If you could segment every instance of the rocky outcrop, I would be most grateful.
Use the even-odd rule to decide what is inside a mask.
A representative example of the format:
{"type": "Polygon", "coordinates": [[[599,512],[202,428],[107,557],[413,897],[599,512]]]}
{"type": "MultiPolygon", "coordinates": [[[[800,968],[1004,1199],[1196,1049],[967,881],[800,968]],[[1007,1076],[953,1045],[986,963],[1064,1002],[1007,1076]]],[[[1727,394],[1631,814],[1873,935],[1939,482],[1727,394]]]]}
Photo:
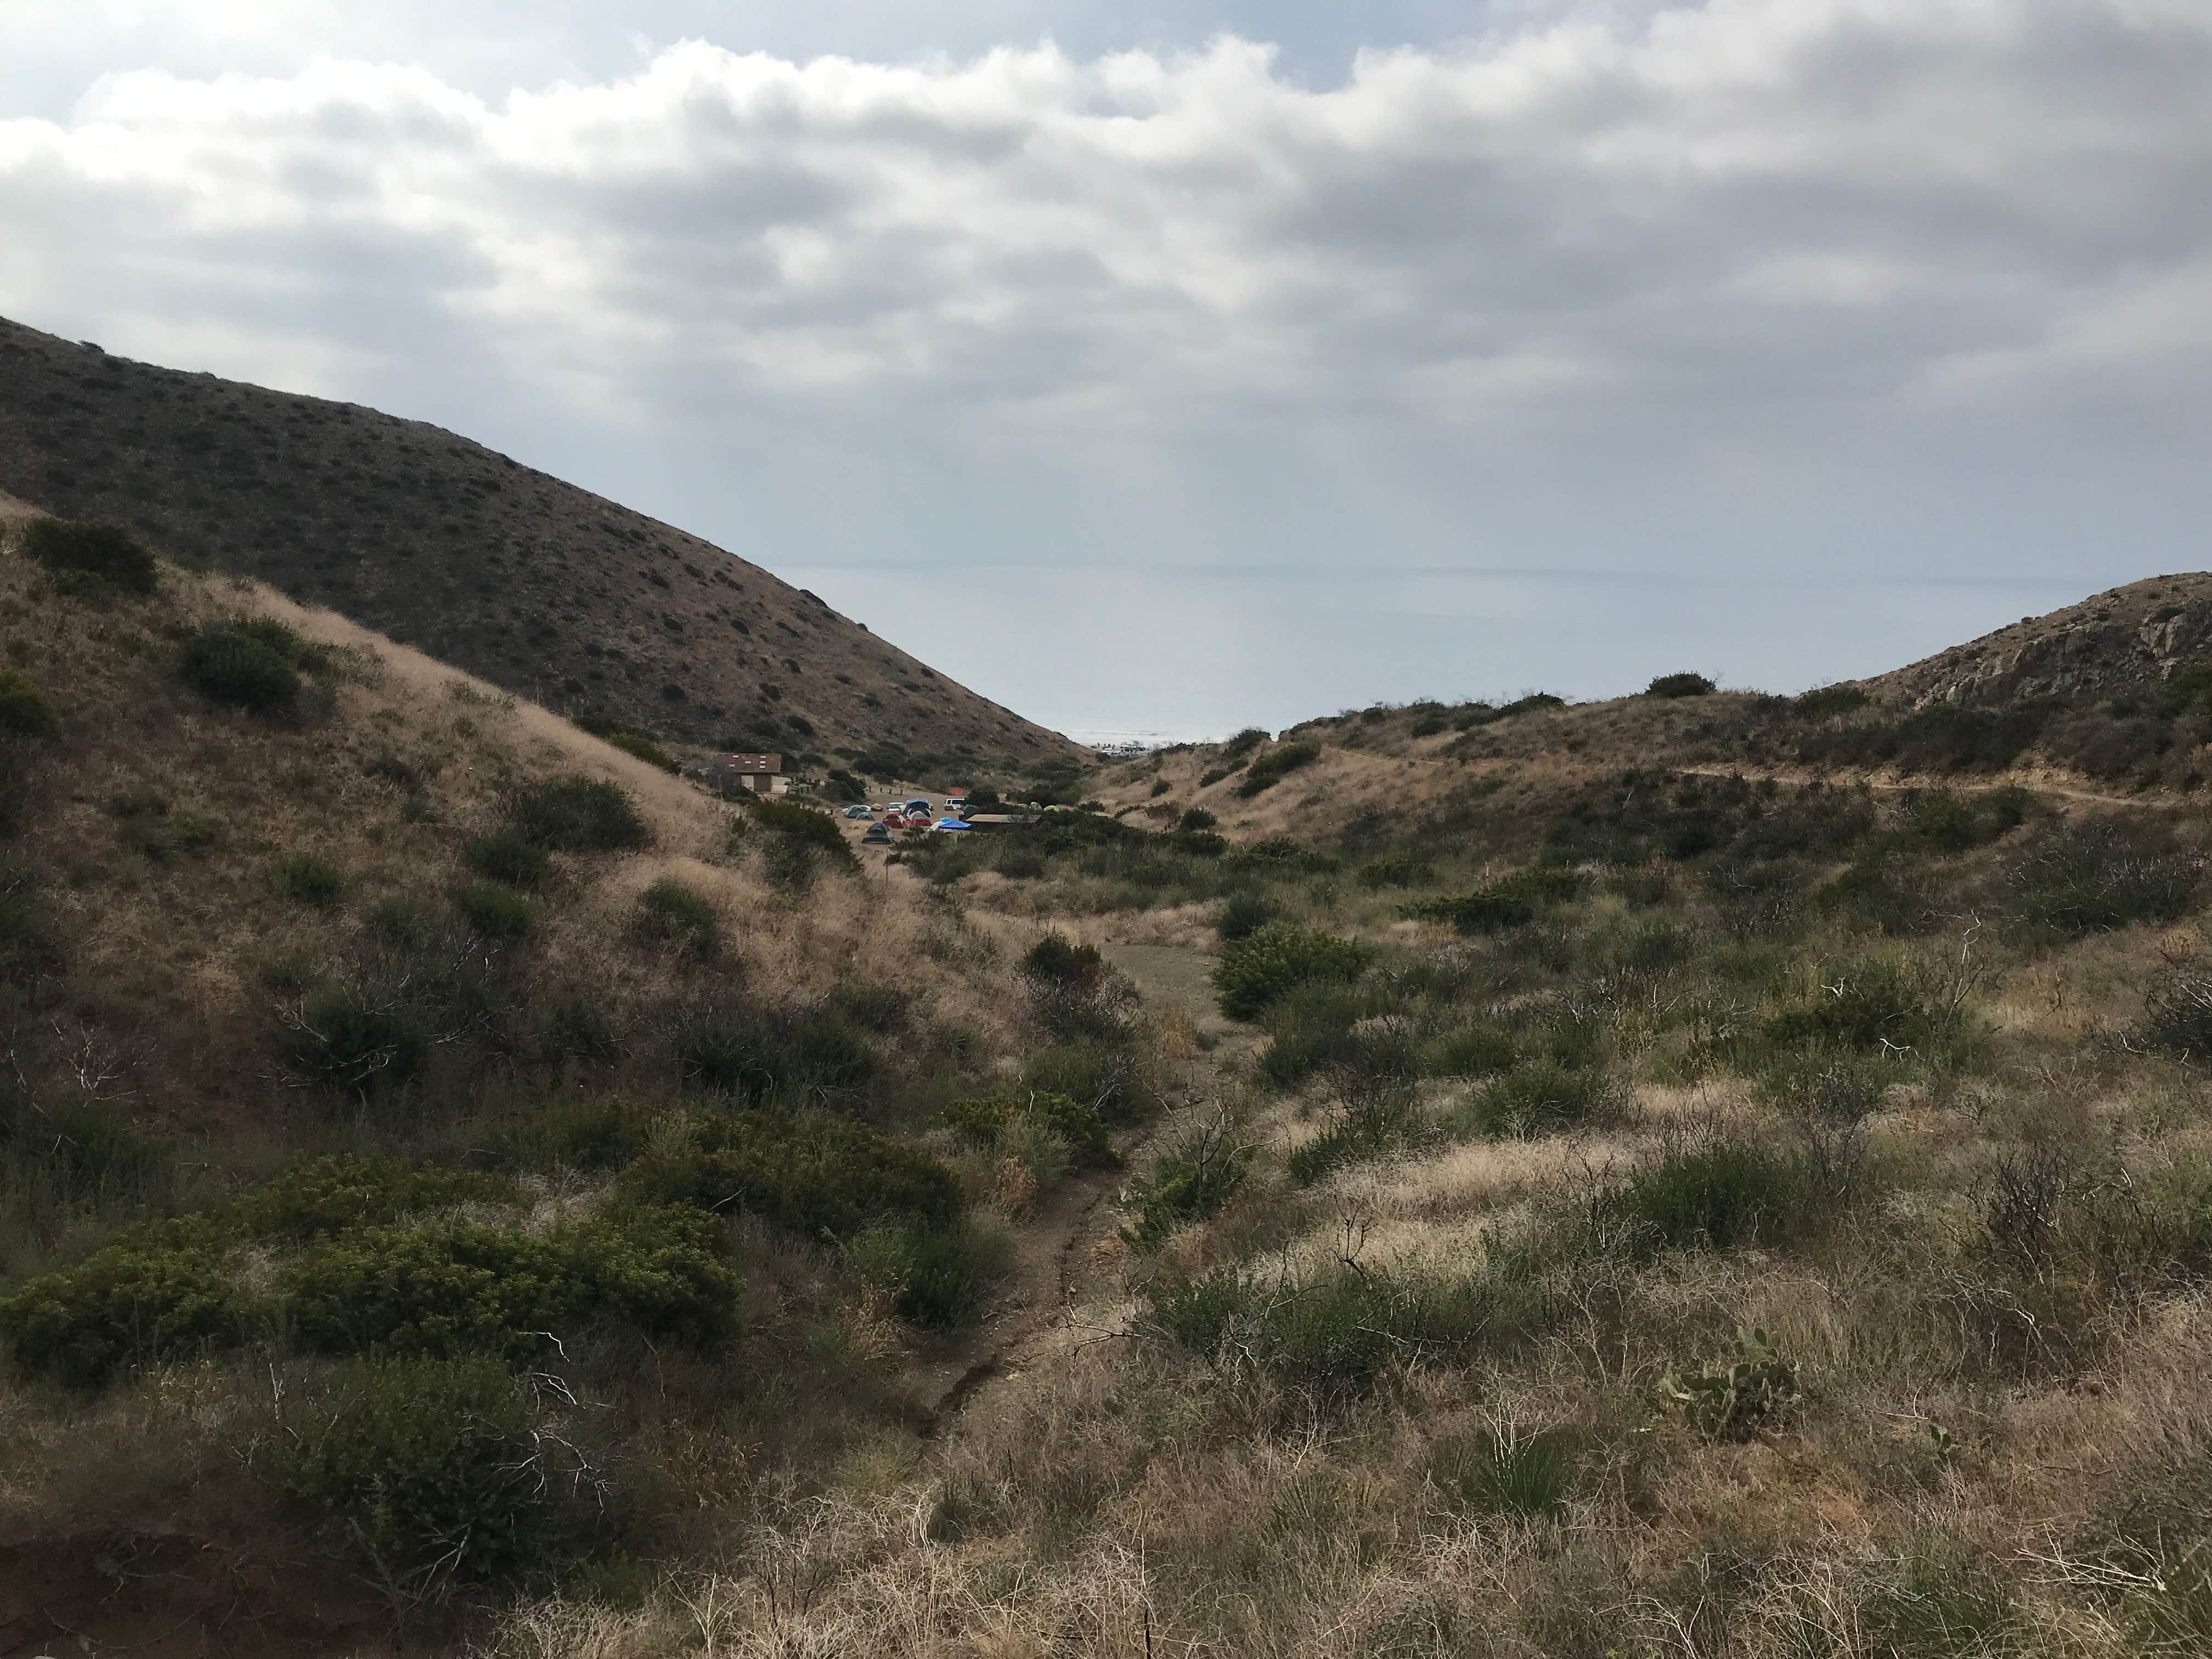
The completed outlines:
{"type": "Polygon", "coordinates": [[[2098,701],[2141,695],[2159,686],[2193,659],[2212,658],[2212,574],[2191,573],[2152,578],[2107,592],[2044,617],[2030,618],[1862,684],[1876,698],[1917,708],[1933,704],[1982,705],[2040,696],[2098,701]]]}

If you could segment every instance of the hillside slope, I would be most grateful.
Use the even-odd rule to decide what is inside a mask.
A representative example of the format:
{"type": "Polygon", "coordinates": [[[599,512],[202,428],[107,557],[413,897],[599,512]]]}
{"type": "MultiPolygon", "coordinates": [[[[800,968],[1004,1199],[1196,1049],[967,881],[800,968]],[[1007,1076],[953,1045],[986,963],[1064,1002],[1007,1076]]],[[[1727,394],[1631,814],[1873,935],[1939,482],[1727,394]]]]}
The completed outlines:
{"type": "MultiPolygon", "coordinates": [[[[829,817],[793,803],[728,804],[485,682],[243,577],[137,565],[148,592],[57,556],[32,508],[0,494],[0,1655],[127,1649],[145,1654],[373,1652],[403,1613],[411,1650],[457,1650],[464,1614],[496,1586],[684,1555],[807,1498],[849,1441],[927,1429],[948,1383],[1043,1317],[1066,1232],[1111,1192],[1099,1119],[1087,1164],[1045,1138],[1028,1160],[939,1121],[953,1101],[996,1102],[1029,1064],[1062,1053],[1018,959],[1027,937],[976,928],[921,890],[853,860],[829,817]],[[345,1469],[301,1459],[337,1433],[368,1460],[374,1498],[345,1469]],[[369,1400],[400,1401],[402,1442],[379,1442],[369,1400]],[[499,1467],[466,1468],[487,1433],[501,1441],[499,1467]],[[544,1455],[565,1480],[516,1483],[544,1455]]],[[[1122,1075],[1142,1060],[1136,1020],[1097,1009],[1079,1060],[1122,1075]]]]}
{"type": "Polygon", "coordinates": [[[2106,698],[2144,694],[2166,683],[2180,663],[2212,649],[2212,574],[2198,572],[2157,576],[2114,588],[2041,617],[2031,617],[1860,684],[1871,696],[1920,707],[1935,702],[1982,704],[2032,696],[2106,698]]]}
{"type": "Polygon", "coordinates": [[[53,512],[128,524],[173,556],[249,575],[562,712],[587,712],[675,739],[738,750],[904,749],[1035,762],[1077,754],[1076,746],[953,683],[808,594],[695,537],[532,469],[439,428],[362,408],[132,362],[0,319],[0,488],[53,512]]]}

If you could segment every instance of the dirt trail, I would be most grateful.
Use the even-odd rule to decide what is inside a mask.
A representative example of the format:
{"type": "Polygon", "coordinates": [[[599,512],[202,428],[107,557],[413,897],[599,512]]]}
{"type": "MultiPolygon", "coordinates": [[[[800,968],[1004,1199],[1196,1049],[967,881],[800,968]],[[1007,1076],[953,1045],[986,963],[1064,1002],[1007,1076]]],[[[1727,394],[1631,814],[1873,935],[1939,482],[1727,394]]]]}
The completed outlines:
{"type": "MultiPolygon", "coordinates": [[[[1121,1222],[1116,1200],[1128,1179],[1126,1171],[1101,1171],[1069,1179],[1019,1229],[1012,1271],[975,1332],[924,1359],[915,1372],[913,1393],[923,1413],[925,1437],[941,1435],[993,1383],[1020,1375],[1034,1361],[1090,1280],[1095,1250],[1121,1222]]],[[[1212,957],[1183,946],[1109,945],[1100,946],[1111,966],[1128,976],[1148,1006],[1181,1011],[1202,1040],[1216,1042],[1237,1030],[1218,1013],[1210,985],[1212,957]]],[[[1177,1127],[1189,1107],[1209,1092],[1218,1065],[1202,1047],[1170,1090],[1167,1110],[1121,1147],[1132,1168],[1140,1165],[1177,1127]]],[[[991,921],[1011,932],[1016,919],[990,916],[991,921]]]]}

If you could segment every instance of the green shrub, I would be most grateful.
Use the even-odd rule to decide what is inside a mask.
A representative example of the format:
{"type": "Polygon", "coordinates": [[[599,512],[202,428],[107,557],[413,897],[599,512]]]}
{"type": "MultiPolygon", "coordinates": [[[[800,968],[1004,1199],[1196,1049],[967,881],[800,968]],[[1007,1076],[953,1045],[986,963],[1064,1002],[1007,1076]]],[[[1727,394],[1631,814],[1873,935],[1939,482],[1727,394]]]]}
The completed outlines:
{"type": "Polygon", "coordinates": [[[362,924],[366,933],[379,943],[398,951],[412,952],[428,949],[437,938],[440,929],[437,919],[428,908],[416,901],[402,897],[390,897],[377,902],[364,913],[362,924]]]}
{"type": "Polygon", "coordinates": [[[1291,774],[1317,761],[1321,751],[1318,744],[1301,741],[1281,744],[1258,756],[1247,767],[1244,777],[1234,792],[1240,798],[1251,799],[1291,774]]]}
{"type": "Polygon", "coordinates": [[[1815,720],[1854,712],[1867,706],[1871,701],[1869,695],[1856,684],[1839,684],[1807,690],[1792,701],[1790,712],[1795,717],[1815,720]]]}
{"type": "Polygon", "coordinates": [[[1293,1150],[1286,1160],[1287,1171],[1300,1185],[1310,1185],[1341,1168],[1382,1158],[1428,1140],[1434,1131],[1421,1112],[1417,1091],[1409,1076],[1355,1074],[1353,1084],[1341,1097],[1340,1115],[1322,1133],[1293,1150]]]}
{"type": "Polygon", "coordinates": [[[1479,1281],[1425,1278],[1340,1261],[1279,1277],[1231,1267],[1156,1290],[1141,1329],[1229,1370],[1255,1365],[1285,1383],[1328,1398],[1364,1394],[1389,1370],[1462,1352],[1483,1334],[1491,1313],[1479,1281]]]}
{"type": "Polygon", "coordinates": [[[448,1219],[344,1232],[328,1237],[278,1276],[291,1336],[304,1346],[326,1352],[441,1356],[479,1352],[520,1360],[553,1350],[563,1334],[592,1322],[607,1321],[702,1351],[725,1343],[735,1330],[736,1278],[719,1258],[719,1229],[712,1218],[686,1209],[641,1207],[605,1212],[554,1233],[533,1235],[476,1222],[448,1219]]]}
{"type": "Polygon", "coordinates": [[[1010,1255],[1005,1237],[995,1231],[963,1221],[937,1228],[881,1223],[854,1237],[846,1249],[848,1262],[861,1277],[893,1293],[895,1309],[902,1317],[923,1328],[945,1331],[963,1328],[975,1322],[992,1286],[1006,1275],[1010,1255]]]}
{"type": "Polygon", "coordinates": [[[770,1091],[782,1080],[786,1067],[777,1036],[764,1020],[750,1012],[727,1005],[718,1004],[682,1012],[677,1018],[672,1050],[680,1079],[688,1085],[749,1101],[770,1091]]]}
{"type": "Polygon", "coordinates": [[[1655,678],[1650,682],[1644,695],[1661,699],[1678,699],[1711,695],[1717,690],[1717,684],[1710,677],[1694,672],[1684,672],[1662,675],[1655,678]]]}
{"type": "Polygon", "coordinates": [[[528,899],[498,883],[481,882],[470,884],[455,892],[453,902],[457,914],[469,931],[482,939],[511,942],[525,939],[535,927],[538,917],[537,907],[528,899]]]}
{"type": "Polygon", "coordinates": [[[574,1546],[596,1521],[595,1490],[566,1435],[550,1434],[538,1399],[495,1359],[467,1356],[452,1359],[399,1358],[356,1362],[334,1369],[307,1407],[301,1429],[283,1443],[274,1468],[282,1489],[314,1511],[386,1593],[406,1601],[438,1601],[457,1586],[551,1565],[574,1546]]]}
{"type": "Polygon", "coordinates": [[[1536,920],[1542,908],[1575,897],[1583,880],[1571,871],[1550,866],[1534,867],[1462,896],[1443,896],[1413,902],[1400,907],[1400,914],[1410,920],[1448,923],[1462,934],[1494,933],[1527,926],[1536,920]]]}
{"type": "Polygon", "coordinates": [[[1527,1431],[1508,1425],[1486,1428],[1440,1447],[1429,1465],[1431,1482],[1460,1505],[1479,1513],[1537,1519],[1555,1517],[1562,1510],[1574,1481],[1577,1462],[1572,1447],[1562,1436],[1527,1431]]]}
{"type": "Polygon", "coordinates": [[[1100,951],[1094,945],[1073,943],[1057,933],[1048,934],[1035,943],[1022,958],[1022,972],[1036,981],[1059,988],[1096,991],[1103,981],[1104,968],[1100,951]]]}
{"type": "Polygon", "coordinates": [[[1193,807],[1183,811],[1177,821],[1176,830],[1185,833],[1209,831],[1216,829],[1218,822],[1215,815],[1203,808],[1193,807]]]}
{"type": "Polygon", "coordinates": [[[707,900],[672,878],[663,878],[647,888],[640,899],[641,927],[648,937],[672,942],[692,955],[705,958],[714,955],[719,941],[719,921],[714,908],[707,900]]]}
{"type": "Polygon", "coordinates": [[[550,855],[545,848],[510,829],[504,829],[486,836],[473,838],[464,845],[464,857],[470,868],[480,877],[524,890],[536,890],[550,872],[550,855]]]}
{"type": "Polygon", "coordinates": [[[1154,1249],[1176,1231],[1212,1216],[1243,1182],[1249,1166],[1252,1149],[1230,1140],[1225,1120],[1218,1119],[1196,1131],[1152,1163],[1150,1170],[1132,1183],[1127,1200],[1135,1216],[1122,1230],[1122,1237],[1139,1249],[1154,1249]]]}
{"type": "Polygon", "coordinates": [[[625,1189],[650,1202],[689,1204],[722,1214],[751,1212],[804,1237],[849,1239],[880,1220],[935,1230],[950,1225],[962,1209],[957,1186],[945,1166],[923,1151],[896,1141],[869,1126],[846,1118],[759,1110],[716,1115],[701,1126],[692,1146],[682,1152],[653,1154],[635,1164],[623,1177],[625,1189]]]}
{"type": "Polygon", "coordinates": [[[617,730],[602,734],[603,740],[611,746],[643,761],[670,775],[680,775],[681,764],[651,739],[626,730],[617,730]]]}
{"type": "Polygon", "coordinates": [[[1214,921],[1217,932],[1224,945],[1240,943],[1280,918],[1280,908],[1267,896],[1247,890],[1231,894],[1214,921]]]}
{"type": "Polygon", "coordinates": [[[1109,1122],[1127,1122],[1143,1115],[1152,1105],[1152,1097],[1139,1056],[1125,1042],[1100,1039],[1081,1039],[1040,1049],[1024,1065],[1021,1078],[1023,1089],[1068,1097],[1109,1122]]]}
{"type": "Polygon", "coordinates": [[[613,782],[573,776],[540,782],[514,792],[505,803],[505,821],[510,833],[540,848],[554,851],[580,853],[630,850],[648,845],[651,833],[628,793],[613,782]]]}
{"type": "Polygon", "coordinates": [[[2172,921],[2186,913],[2193,899],[2200,872],[2196,860],[2173,849],[2170,837],[2155,826],[2130,824],[2109,818],[2055,825],[2036,837],[2007,873],[2014,931],[2033,939],[2071,939],[2142,921],[2172,921]]]}
{"type": "Polygon", "coordinates": [[[740,812],[732,831],[740,841],[749,836],[761,841],[765,872],[773,884],[794,891],[805,890],[821,867],[850,871],[859,869],[859,856],[840,827],[838,820],[826,811],[799,802],[744,795],[738,799],[740,812]]]}
{"type": "Polygon", "coordinates": [[[1626,1237],[1644,1249],[1730,1249],[1775,1241],[1814,1224],[1815,1200],[1802,1162],[1741,1143],[1725,1142],[1670,1152],[1658,1163],[1634,1173],[1613,1197],[1608,1207],[1626,1237]]]}
{"type": "Polygon", "coordinates": [[[402,1159],[336,1155],[319,1158],[254,1188],[238,1200],[229,1218],[245,1237],[258,1240],[303,1242],[363,1226],[384,1224],[453,1209],[471,1202],[513,1202],[517,1194],[510,1180],[484,1172],[412,1164],[402,1159]]]}
{"type": "Polygon", "coordinates": [[[315,854],[301,853],[286,855],[271,868],[270,884],[280,896],[294,903],[320,908],[334,907],[343,896],[349,882],[344,871],[315,854]]]}
{"type": "Polygon", "coordinates": [[[303,689],[302,670],[320,667],[323,653],[282,624],[264,618],[207,623],[182,641],[176,665],[180,677],[210,701],[270,718],[287,718],[298,714],[303,689]]]}
{"type": "Polygon", "coordinates": [[[1609,1101],[1610,1091],[1606,1073],[1596,1066],[1570,1066],[1553,1059],[1539,1057],[1522,1060],[1495,1079],[1462,1109],[1463,1125],[1474,1132],[1497,1137],[1530,1137],[1571,1127],[1592,1116],[1609,1101]]]}
{"type": "Polygon", "coordinates": [[[128,592],[147,596],[157,591],[159,570],[153,555],[131,532],[119,526],[94,521],[44,517],[33,520],[25,535],[24,552],[51,570],[90,577],[128,592]]]}
{"type": "Polygon", "coordinates": [[[1491,1077],[1510,1067],[1518,1056],[1518,1046],[1513,1032],[1492,1020],[1480,1018],[1465,1020],[1437,1035],[1423,1048],[1423,1067],[1430,1075],[1474,1078],[1491,1077]]]}
{"type": "Polygon", "coordinates": [[[1371,890],[1419,886],[1434,878],[1434,866],[1427,860],[1401,854],[1381,857],[1360,866],[1354,877],[1360,885],[1371,890]]]}
{"type": "Polygon", "coordinates": [[[1318,981],[1351,981],[1363,972],[1374,955],[1370,947],[1320,931],[1304,931],[1280,924],[1270,926],[1224,949],[1212,977],[1223,1012],[1231,1018],[1255,1020],[1270,1005],[1297,986],[1318,981]]]}
{"type": "Polygon", "coordinates": [[[1237,732],[1221,746],[1220,756],[1223,760],[1234,760],[1248,754],[1262,744],[1269,741],[1270,733],[1260,728],[1248,727],[1237,732]]]}
{"type": "Polygon", "coordinates": [[[1096,1107],[1065,1095],[1040,1090],[1002,1091],[988,1096],[955,1100],[943,1113],[947,1126],[981,1146],[996,1146],[1016,1123],[1025,1123],[1031,1131],[1054,1135],[1066,1145],[1073,1161],[1079,1168],[1115,1169],[1122,1164],[1096,1107]]]}
{"type": "Polygon", "coordinates": [[[120,1369],[192,1357],[241,1342],[257,1309],[234,1267],[226,1261],[227,1240],[213,1224],[198,1219],[140,1227],[70,1268],[32,1280],[0,1303],[0,1330],[18,1367],[81,1389],[102,1386],[120,1369]]]}
{"type": "Polygon", "coordinates": [[[278,1051],[291,1073],[301,1081],[353,1092],[365,1092],[404,1081],[416,1073],[431,1044],[431,1031],[418,1003],[398,993],[347,981],[309,992],[279,1031],[278,1051]]]}
{"type": "Polygon", "coordinates": [[[0,735],[44,740],[56,739],[60,734],[60,720],[50,699],[28,678],[15,669],[0,669],[0,735]]]}

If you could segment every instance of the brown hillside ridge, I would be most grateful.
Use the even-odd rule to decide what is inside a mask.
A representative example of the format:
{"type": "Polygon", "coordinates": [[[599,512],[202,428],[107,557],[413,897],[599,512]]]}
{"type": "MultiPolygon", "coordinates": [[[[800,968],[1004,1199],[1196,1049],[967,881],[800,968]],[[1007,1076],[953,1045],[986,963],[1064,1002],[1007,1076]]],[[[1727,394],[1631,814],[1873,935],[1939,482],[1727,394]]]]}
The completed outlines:
{"type": "Polygon", "coordinates": [[[2040,617],[2029,617],[1915,663],[1857,683],[1875,698],[1920,707],[1933,703],[1980,704],[2048,696],[2093,699],[2142,692],[2164,682],[2181,660],[2212,651],[2212,573],[2193,572],[2157,576],[2117,587],[2040,617]]]}
{"type": "Polygon", "coordinates": [[[361,407],[139,363],[0,319],[0,488],[58,514],[129,524],[169,555],[260,579],[301,602],[325,607],[566,714],[596,714],[667,739],[729,749],[801,752],[884,745],[1034,762],[1080,754],[1076,745],[955,684],[804,592],[706,542],[437,428],[361,407]]]}

